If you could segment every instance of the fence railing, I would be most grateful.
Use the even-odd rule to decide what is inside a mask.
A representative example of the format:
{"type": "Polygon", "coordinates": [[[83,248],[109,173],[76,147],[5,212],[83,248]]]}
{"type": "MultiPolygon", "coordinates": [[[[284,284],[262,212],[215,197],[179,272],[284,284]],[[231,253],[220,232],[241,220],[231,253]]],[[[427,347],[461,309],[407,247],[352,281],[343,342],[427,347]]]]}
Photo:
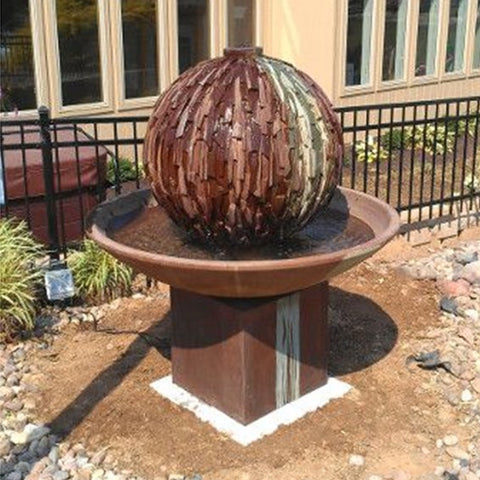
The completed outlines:
{"type": "Polygon", "coordinates": [[[344,131],[346,149],[341,184],[377,196],[408,214],[408,222],[426,220],[447,214],[451,216],[457,201],[465,201],[471,206],[474,198],[480,195],[480,149],[478,145],[480,133],[480,97],[449,99],[358,107],[347,107],[337,109],[344,131]]]}
{"type": "MultiPolygon", "coordinates": [[[[4,192],[0,192],[0,217],[16,216],[25,219],[36,236],[50,246],[53,257],[65,252],[67,245],[82,238],[87,212],[104,199],[145,186],[141,161],[144,135],[148,116],[50,119],[47,109],[41,108],[37,119],[28,120],[8,119],[0,121],[0,177],[4,192]]],[[[452,214],[460,206],[469,209],[480,196],[480,97],[474,97],[395,104],[344,107],[336,109],[344,131],[345,153],[341,182],[345,186],[372,194],[388,202],[400,212],[405,212],[410,223],[452,214]]]]}

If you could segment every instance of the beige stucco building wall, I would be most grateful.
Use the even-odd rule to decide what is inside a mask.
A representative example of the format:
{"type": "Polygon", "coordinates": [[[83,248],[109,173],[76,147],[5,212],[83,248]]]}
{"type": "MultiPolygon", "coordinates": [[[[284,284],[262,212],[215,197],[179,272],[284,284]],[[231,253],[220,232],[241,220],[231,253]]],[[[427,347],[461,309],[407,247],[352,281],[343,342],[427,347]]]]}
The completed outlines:
{"type": "MultiPolygon", "coordinates": [[[[263,0],[263,46],[267,54],[289,61],[312,76],[323,88],[336,106],[388,103],[442,98],[461,97],[480,95],[480,71],[473,71],[469,66],[473,54],[474,24],[471,20],[468,27],[465,57],[465,74],[441,74],[441,64],[448,34],[444,18],[439,32],[438,51],[438,75],[431,79],[414,78],[412,73],[415,53],[415,27],[419,0],[411,0],[411,15],[409,16],[407,77],[405,82],[385,84],[377,80],[372,87],[344,87],[344,74],[347,15],[348,0],[263,0]]],[[[373,75],[377,77],[381,67],[382,13],[386,0],[378,0],[376,13],[373,42],[375,49],[373,56],[373,75]]],[[[471,18],[476,14],[472,0],[469,13],[471,18]]]]}
{"type": "Polygon", "coordinates": [[[263,24],[263,47],[266,54],[277,57],[294,64],[298,68],[304,71],[314,78],[331,98],[335,95],[337,52],[336,44],[338,35],[336,17],[338,0],[263,0],[264,7],[263,24]]]}

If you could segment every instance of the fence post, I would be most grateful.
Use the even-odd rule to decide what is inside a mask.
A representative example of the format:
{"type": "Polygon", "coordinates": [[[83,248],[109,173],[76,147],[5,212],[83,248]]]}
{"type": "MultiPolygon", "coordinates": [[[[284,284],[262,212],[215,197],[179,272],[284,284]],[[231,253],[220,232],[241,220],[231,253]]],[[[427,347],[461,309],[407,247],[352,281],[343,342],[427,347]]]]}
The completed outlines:
{"type": "Polygon", "coordinates": [[[52,260],[59,260],[59,245],[58,232],[57,215],[55,197],[55,188],[53,163],[52,146],[50,132],[50,120],[49,111],[46,106],[40,106],[38,110],[41,141],[42,158],[45,193],[45,199],[48,225],[49,243],[49,253],[52,260]]]}

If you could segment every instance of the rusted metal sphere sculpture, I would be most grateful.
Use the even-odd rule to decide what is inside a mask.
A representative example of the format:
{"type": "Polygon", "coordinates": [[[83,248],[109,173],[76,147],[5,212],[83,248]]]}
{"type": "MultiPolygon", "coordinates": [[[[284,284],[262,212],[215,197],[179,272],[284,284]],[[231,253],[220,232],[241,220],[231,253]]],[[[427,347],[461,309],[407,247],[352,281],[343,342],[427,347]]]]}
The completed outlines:
{"type": "Polygon", "coordinates": [[[328,202],[338,180],[343,147],[341,129],[330,102],[321,89],[311,78],[288,63],[262,55],[259,48],[226,49],[224,56],[203,62],[187,71],[159,98],[149,121],[145,140],[144,159],[147,175],[159,204],[164,207],[174,221],[203,241],[212,241],[220,245],[250,245],[287,237],[303,227],[317,210],[328,202]]]}

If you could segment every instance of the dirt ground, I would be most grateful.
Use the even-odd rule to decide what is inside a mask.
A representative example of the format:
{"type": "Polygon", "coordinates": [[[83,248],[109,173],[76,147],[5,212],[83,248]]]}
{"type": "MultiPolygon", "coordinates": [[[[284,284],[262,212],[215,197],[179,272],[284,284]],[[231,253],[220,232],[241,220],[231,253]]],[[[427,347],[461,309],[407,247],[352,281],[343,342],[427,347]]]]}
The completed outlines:
{"type": "MultiPolygon", "coordinates": [[[[44,373],[38,416],[69,442],[81,441],[93,450],[106,446],[121,467],[150,478],[166,473],[201,474],[204,480],[268,480],[272,479],[311,480],[367,479],[370,474],[385,475],[396,469],[407,471],[415,478],[434,470],[438,463],[434,442],[449,432],[462,438],[462,431],[452,406],[419,387],[428,383],[431,372],[406,369],[405,358],[412,353],[409,342],[426,334],[438,325],[438,294],[432,282],[408,279],[388,268],[377,258],[341,275],[331,283],[330,331],[331,335],[330,373],[354,386],[350,393],[291,425],[282,427],[275,433],[247,447],[240,446],[184,410],[157,395],[148,384],[170,373],[169,346],[170,327],[168,287],[162,286],[154,298],[126,299],[100,323],[99,332],[69,326],[37,360],[39,369],[44,373]],[[366,466],[360,469],[348,465],[350,454],[364,455],[366,466]]],[[[390,256],[399,255],[394,249],[390,256]]]]}

